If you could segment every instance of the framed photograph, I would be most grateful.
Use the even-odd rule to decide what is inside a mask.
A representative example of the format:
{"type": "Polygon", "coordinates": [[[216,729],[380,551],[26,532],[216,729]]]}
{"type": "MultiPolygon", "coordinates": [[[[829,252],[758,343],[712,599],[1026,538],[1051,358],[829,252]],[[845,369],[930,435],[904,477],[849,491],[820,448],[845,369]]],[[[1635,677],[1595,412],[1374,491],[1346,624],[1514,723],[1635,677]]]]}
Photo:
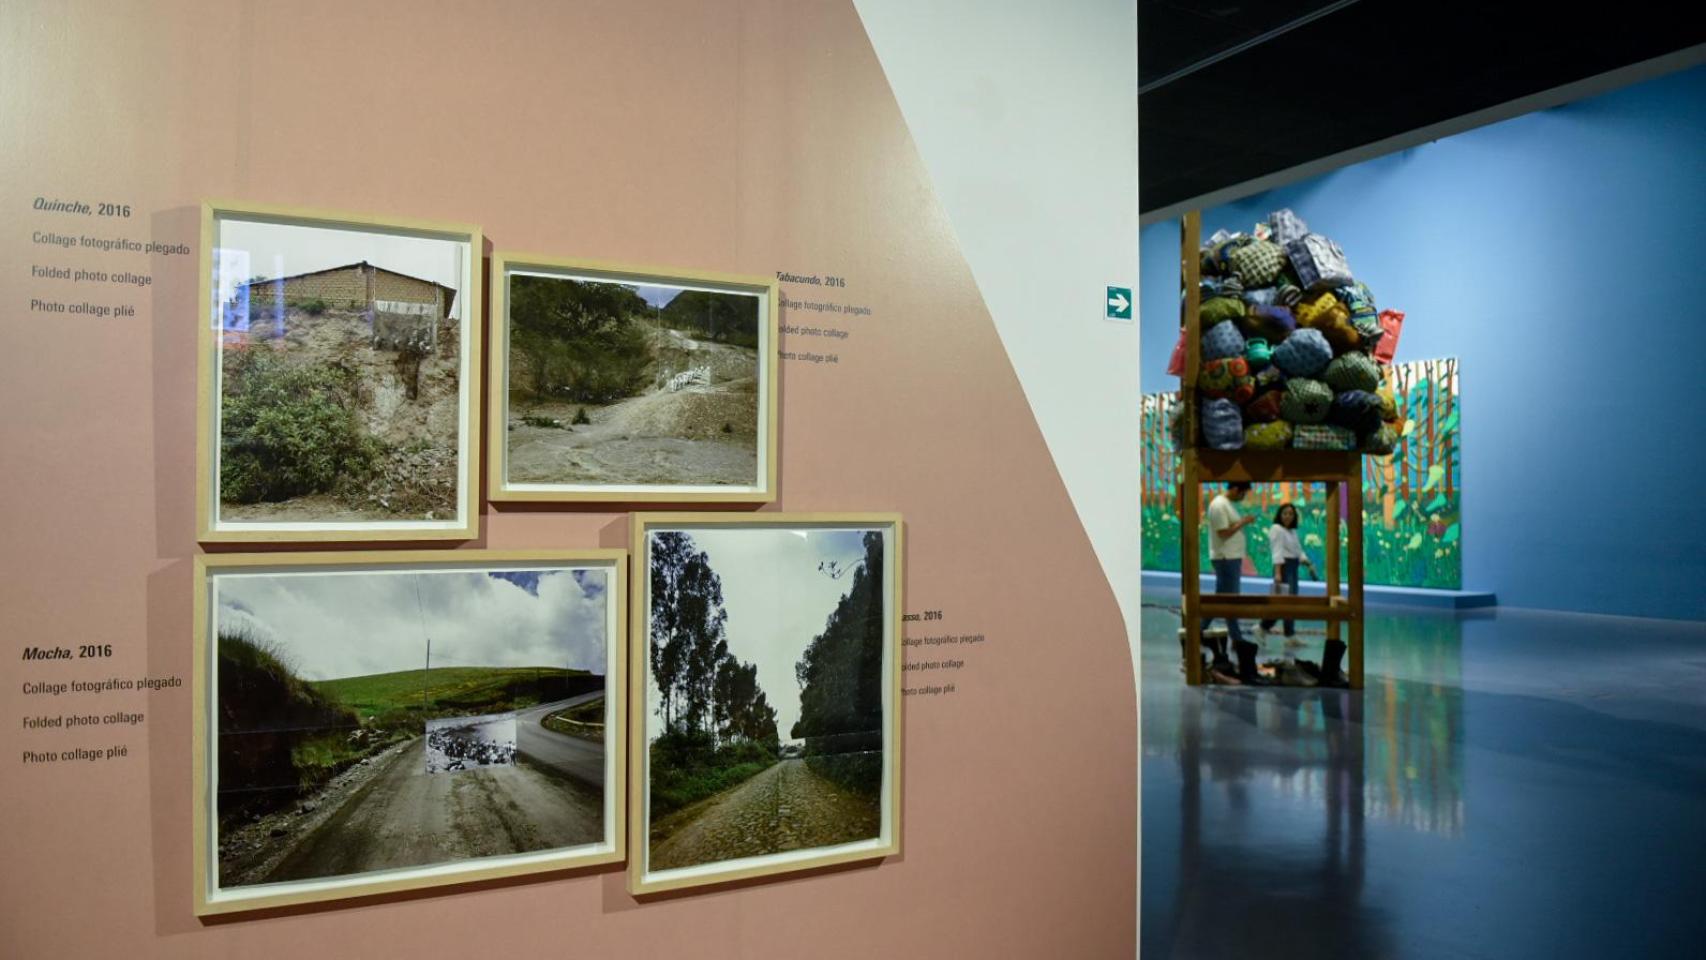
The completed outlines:
{"type": "Polygon", "coordinates": [[[806,514],[637,514],[633,522],[634,572],[630,696],[636,711],[630,734],[630,892],[638,895],[895,855],[900,853],[902,526],[899,516],[806,514]]]}
{"type": "Polygon", "coordinates": [[[492,354],[498,359],[491,379],[488,496],[495,501],[735,502],[762,503],[775,500],[777,451],[776,386],[778,360],[777,285],[773,279],[639,268],[500,253],[494,257],[492,354]]]}
{"type": "Polygon", "coordinates": [[[194,815],[195,904],[198,914],[226,913],[616,862],[624,858],[625,630],[626,553],[622,551],[467,551],[220,554],[197,557],[195,606],[194,815]]]}
{"type": "Polygon", "coordinates": [[[198,534],[203,542],[467,540],[477,536],[482,256],[482,236],[475,227],[226,203],[203,204],[198,385],[198,534]]]}

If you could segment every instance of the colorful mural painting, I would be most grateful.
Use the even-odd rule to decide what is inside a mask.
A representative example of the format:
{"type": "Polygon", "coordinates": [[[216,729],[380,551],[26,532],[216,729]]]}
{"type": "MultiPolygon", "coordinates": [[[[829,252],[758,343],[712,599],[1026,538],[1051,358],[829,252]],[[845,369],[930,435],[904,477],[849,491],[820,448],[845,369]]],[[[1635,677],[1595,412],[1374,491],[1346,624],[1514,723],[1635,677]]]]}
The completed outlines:
{"type": "MultiPolygon", "coordinates": [[[[1365,579],[1368,584],[1461,590],[1461,490],[1459,376],[1456,358],[1411,361],[1381,368],[1387,385],[1402,408],[1404,436],[1391,457],[1364,456],[1365,579]]],[[[1145,570],[1179,571],[1178,452],[1171,443],[1169,426],[1179,406],[1178,392],[1142,396],[1142,474],[1143,566],[1145,570]]],[[[1286,501],[1298,505],[1303,544],[1318,566],[1324,567],[1325,491],[1320,484],[1280,483],[1257,485],[1240,507],[1268,518],[1286,501]]],[[[1267,521],[1249,527],[1246,575],[1268,575],[1267,521]]],[[[1207,524],[1202,527],[1204,557],[1207,553],[1207,524]]],[[[1346,547],[1341,527],[1341,558],[1346,547]]]]}

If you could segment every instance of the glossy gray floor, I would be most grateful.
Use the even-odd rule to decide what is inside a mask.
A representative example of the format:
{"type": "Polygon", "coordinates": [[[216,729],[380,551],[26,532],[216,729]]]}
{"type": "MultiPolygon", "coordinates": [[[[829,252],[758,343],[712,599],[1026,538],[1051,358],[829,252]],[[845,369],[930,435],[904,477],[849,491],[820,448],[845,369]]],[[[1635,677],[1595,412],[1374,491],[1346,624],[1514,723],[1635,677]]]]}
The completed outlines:
{"type": "MultiPolygon", "coordinates": [[[[1184,687],[1178,661],[1176,597],[1148,597],[1143,618],[1142,948],[1144,958],[1537,958],[1706,957],[1706,625],[1512,610],[1468,615],[1371,611],[1364,692],[1184,687]]],[[[1321,633],[1316,629],[1302,655],[1318,659],[1321,633]]]]}

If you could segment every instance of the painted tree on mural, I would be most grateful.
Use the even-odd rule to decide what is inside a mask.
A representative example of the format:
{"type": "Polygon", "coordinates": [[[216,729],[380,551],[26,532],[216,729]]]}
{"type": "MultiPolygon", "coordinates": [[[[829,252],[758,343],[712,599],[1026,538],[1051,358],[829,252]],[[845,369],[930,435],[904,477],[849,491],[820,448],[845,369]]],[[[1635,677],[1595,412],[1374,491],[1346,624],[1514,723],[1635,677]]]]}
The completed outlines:
{"type": "MultiPolygon", "coordinates": [[[[1384,375],[1398,405],[1403,429],[1400,445],[1389,458],[1365,457],[1365,575],[1370,584],[1461,589],[1460,462],[1458,360],[1446,358],[1408,362],[1384,368],[1384,375]]],[[[1142,396],[1142,467],[1143,563],[1147,570],[1180,570],[1178,495],[1179,460],[1168,427],[1180,404],[1177,392],[1142,396]]],[[[1320,563],[1325,533],[1325,495],[1320,484],[1259,484],[1245,501],[1245,509],[1267,518],[1284,502],[1298,504],[1304,545],[1320,563]]],[[[1248,574],[1267,573],[1266,522],[1249,527],[1248,574]]]]}

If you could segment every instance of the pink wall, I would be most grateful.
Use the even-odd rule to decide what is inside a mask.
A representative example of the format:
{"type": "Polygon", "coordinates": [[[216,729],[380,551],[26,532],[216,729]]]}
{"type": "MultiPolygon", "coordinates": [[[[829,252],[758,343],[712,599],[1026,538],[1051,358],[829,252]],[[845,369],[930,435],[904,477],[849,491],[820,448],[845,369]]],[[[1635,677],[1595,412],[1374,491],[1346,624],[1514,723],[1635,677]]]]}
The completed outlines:
{"type": "MultiPolygon", "coordinates": [[[[1134,954],[1136,719],[1131,666],[1117,605],[1064,490],[850,1],[584,2],[67,3],[44,0],[0,7],[0,210],[1,489],[0,600],[11,668],[0,690],[0,811],[8,849],[0,882],[0,955],[11,957],[591,956],[832,957],[848,956],[1127,957],[1134,954]],[[746,273],[833,273],[850,281],[836,299],[870,306],[873,315],[845,321],[840,365],[782,364],[781,510],[897,510],[908,518],[907,609],[946,612],[927,632],[986,633],[949,695],[907,701],[903,856],[878,865],[641,903],[628,896],[620,869],[203,924],[191,913],[189,691],[26,698],[25,681],[191,673],[196,258],[66,252],[32,243],[31,232],[68,225],[29,208],[35,196],[131,203],[132,220],[70,227],[195,245],[199,201],[220,198],[476,223],[499,249],[746,273]],[[131,746],[127,759],[27,767],[16,758],[61,736],[21,729],[25,714],[123,708],[147,713],[143,728],[100,735],[131,746]],[[121,262],[155,277],[126,318],[47,316],[28,310],[30,297],[87,293],[29,275],[28,263],[116,268],[121,262]],[[113,643],[111,665],[19,662],[23,645],[113,643]]],[[[486,509],[484,547],[624,545],[621,513],[486,509]]],[[[783,350],[821,349],[822,340],[784,337],[783,350]]]]}

